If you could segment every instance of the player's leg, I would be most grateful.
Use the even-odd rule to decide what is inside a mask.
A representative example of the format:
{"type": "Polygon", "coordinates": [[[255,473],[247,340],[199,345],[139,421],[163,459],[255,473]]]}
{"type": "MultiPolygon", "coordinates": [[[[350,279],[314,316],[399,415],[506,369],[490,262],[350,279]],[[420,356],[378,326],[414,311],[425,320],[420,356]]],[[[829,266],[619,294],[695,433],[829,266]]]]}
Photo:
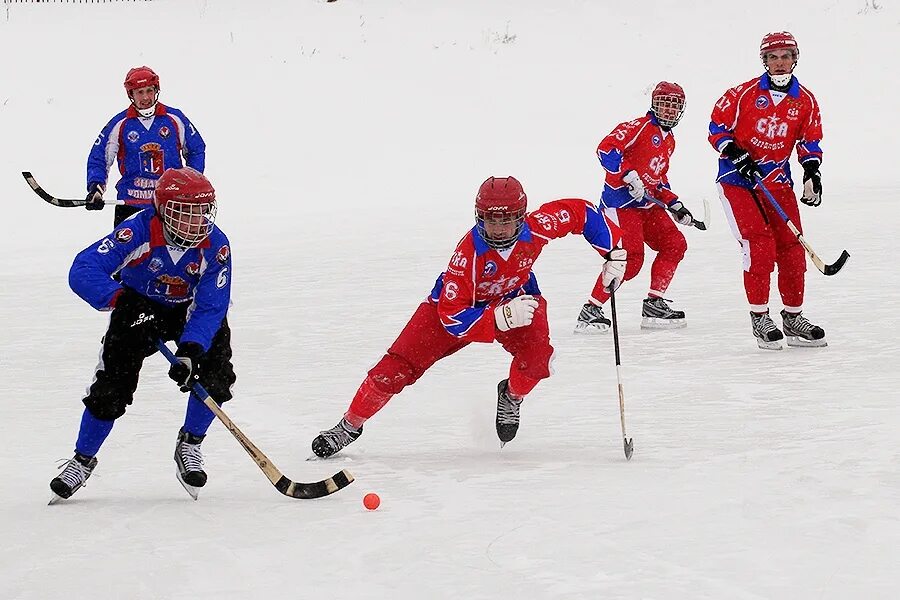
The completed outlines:
{"type": "Polygon", "coordinates": [[[686,323],[684,311],[672,310],[664,296],[687,249],[685,236],[663,208],[656,206],[644,212],[643,219],[644,238],[646,245],[657,253],[651,267],[650,289],[642,307],[642,328],[661,329],[684,327],[686,323]]]}

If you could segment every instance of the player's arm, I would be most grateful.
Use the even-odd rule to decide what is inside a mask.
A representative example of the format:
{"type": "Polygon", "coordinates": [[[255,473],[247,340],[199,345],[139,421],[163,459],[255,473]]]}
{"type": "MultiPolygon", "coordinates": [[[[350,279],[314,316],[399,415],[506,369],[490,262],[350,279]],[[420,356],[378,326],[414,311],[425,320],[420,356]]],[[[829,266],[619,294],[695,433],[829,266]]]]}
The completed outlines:
{"type": "Polygon", "coordinates": [[[219,243],[213,245],[206,258],[207,265],[194,292],[193,305],[179,342],[179,347],[189,341],[201,346],[204,352],[208,351],[213,338],[220,328],[229,308],[232,273],[231,253],[225,239],[225,251],[222,250],[223,244],[219,243]]]}
{"type": "Polygon", "coordinates": [[[709,126],[708,141],[718,152],[722,153],[728,144],[734,142],[734,130],[736,126],[741,92],[744,86],[738,86],[728,90],[719,99],[714,106],[711,114],[709,126]]]}
{"type": "Polygon", "coordinates": [[[123,288],[120,283],[113,279],[113,275],[129,263],[139,258],[149,250],[148,235],[140,221],[131,220],[121,225],[108,235],[82,250],[75,258],[69,272],[69,286],[76,294],[97,310],[111,310],[123,288]]]}
{"type": "Polygon", "coordinates": [[[803,180],[804,185],[801,202],[810,206],[817,206],[821,204],[822,194],[822,183],[819,169],[823,156],[820,144],[823,135],[821,123],[821,117],[818,104],[813,96],[809,94],[809,98],[811,102],[810,113],[796,146],[798,158],[804,171],[803,180]]]}
{"type": "Polygon", "coordinates": [[[200,133],[189,119],[183,113],[179,113],[185,127],[183,153],[186,166],[190,167],[202,173],[205,169],[205,157],[206,145],[200,133]]]}

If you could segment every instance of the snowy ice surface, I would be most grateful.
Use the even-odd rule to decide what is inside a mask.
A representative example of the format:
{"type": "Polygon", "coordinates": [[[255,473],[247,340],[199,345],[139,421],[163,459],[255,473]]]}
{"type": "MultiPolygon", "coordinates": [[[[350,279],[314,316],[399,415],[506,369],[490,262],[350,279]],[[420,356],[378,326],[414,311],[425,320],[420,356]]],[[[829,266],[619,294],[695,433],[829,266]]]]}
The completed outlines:
{"type": "Polygon", "coordinates": [[[838,599],[900,597],[900,449],[897,232],[900,180],[893,143],[897,108],[898,11],[896,1],[809,0],[763,4],[652,0],[627,3],[578,0],[260,2],[159,0],[112,4],[4,3],[0,21],[0,191],[3,200],[0,383],[4,446],[0,495],[0,599],[449,598],[838,599]],[[296,501],[278,495],[231,436],[216,422],[204,447],[210,480],[195,504],[178,485],[171,456],[184,405],[158,355],[147,360],[135,402],[102,449],[93,479],[69,501],[46,507],[55,459],[69,458],[107,315],[94,312],[66,287],[73,254],[108,231],[113,215],[45,205],[28,190],[18,171],[31,170],[52,194],[83,195],[85,157],[98,130],[126,104],[121,82],[128,67],[150,64],[162,77],[162,100],[186,111],[208,140],[208,174],[220,193],[219,223],[232,239],[235,270],[232,322],[238,383],[226,411],[288,476],[308,482],[349,467],[357,483],[326,500],[296,501]],[[505,375],[509,359],[498,345],[472,347],[439,364],[366,425],[364,437],[332,461],[307,462],[311,437],[338,420],[361,380],[424,297],[470,223],[474,192],[485,176],[514,174],[524,182],[532,206],[566,195],[596,199],[603,179],[593,149],[614,124],[643,114],[653,85],[661,79],[681,82],[689,99],[669,177],[689,208],[712,204],[711,231],[687,231],[690,249],[669,292],[691,323],[683,330],[647,334],[638,325],[649,268],[619,292],[626,413],[636,452],[628,463],[622,453],[611,336],[575,337],[570,330],[600,267],[595,253],[579,238],[550,245],[535,269],[549,303],[557,372],[526,399],[519,436],[500,452],[493,428],[496,382],[505,375]],[[715,157],[705,134],[711,106],[725,89],[761,73],[756,50],[762,34],[788,29],[802,46],[797,76],[819,96],[825,125],[824,203],[801,211],[810,243],[827,262],[847,247],[853,258],[837,277],[808,272],[806,312],[829,332],[826,349],[758,350],[750,334],[737,251],[714,190],[715,157]],[[381,494],[382,506],[371,513],[360,502],[369,490],[381,494]]]}

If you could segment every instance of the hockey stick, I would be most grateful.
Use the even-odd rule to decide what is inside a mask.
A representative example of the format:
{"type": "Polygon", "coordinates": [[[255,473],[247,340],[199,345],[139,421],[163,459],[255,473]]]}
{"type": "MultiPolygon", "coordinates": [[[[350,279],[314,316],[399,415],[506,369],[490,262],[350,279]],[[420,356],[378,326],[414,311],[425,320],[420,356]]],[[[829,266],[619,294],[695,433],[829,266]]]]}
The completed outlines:
{"type": "Polygon", "coordinates": [[[754,174],[754,179],[769,201],[779,215],[804,248],[817,269],[825,275],[830,276],[836,274],[844,265],[851,255],[844,249],[838,259],[833,264],[826,264],[818,256],[799,231],[770,192],[765,186],[762,179],[758,175],[754,174]]]}
{"type": "MultiPolygon", "coordinates": [[[[43,200],[55,206],[62,207],[81,207],[88,203],[86,199],[63,199],[53,196],[44,190],[36,181],[30,172],[22,172],[23,177],[34,192],[43,200]]],[[[109,205],[122,205],[126,203],[122,200],[108,200],[103,203],[109,205]]]]}
{"type": "Polygon", "coordinates": [[[611,318],[614,344],[616,369],[621,427],[622,431],[625,456],[627,460],[631,459],[633,452],[633,438],[628,438],[626,434],[624,406],[624,389],[622,381],[619,339],[615,295],[615,291],[611,289],[610,294],[611,318]]]}
{"type": "MultiPolygon", "coordinates": [[[[195,382],[192,387],[193,391],[223,424],[247,452],[262,471],[279,492],[292,498],[305,499],[317,498],[329,495],[344,488],[354,481],[353,475],[348,470],[343,470],[324,480],[312,483],[294,482],[283,475],[258,447],[253,444],[223,411],[199,382],[195,382]]],[[[162,340],[157,340],[157,347],[169,362],[174,365],[180,362],[162,340]]]]}
{"type": "MultiPolygon", "coordinates": [[[[709,210],[708,203],[705,198],[703,198],[704,208],[704,221],[700,221],[692,217],[692,221],[689,225],[695,227],[699,230],[703,231],[707,230],[707,224],[709,217],[709,210]]],[[[675,211],[662,201],[646,193],[644,197],[653,203],[663,208],[675,216],[675,211]]]]}

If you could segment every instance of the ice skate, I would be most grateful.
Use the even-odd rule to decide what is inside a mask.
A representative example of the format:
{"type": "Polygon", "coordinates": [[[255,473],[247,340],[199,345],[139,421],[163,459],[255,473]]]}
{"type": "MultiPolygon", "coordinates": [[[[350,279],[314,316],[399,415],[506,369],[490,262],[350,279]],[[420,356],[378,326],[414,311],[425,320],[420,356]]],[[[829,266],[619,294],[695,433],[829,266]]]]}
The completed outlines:
{"type": "Polygon", "coordinates": [[[588,334],[604,333],[609,331],[611,322],[603,313],[602,307],[591,303],[585,303],[579,315],[574,332],[588,334]]]}
{"type": "Polygon", "coordinates": [[[56,477],[51,480],[50,487],[54,494],[48,504],[53,504],[60,500],[69,498],[79,489],[83,486],[91,475],[98,462],[96,457],[87,457],[76,452],[74,457],[66,462],[63,466],[62,472],[56,477]]]}
{"type": "Polygon", "coordinates": [[[777,327],[768,312],[762,313],[750,312],[753,333],[756,338],[759,348],[770,350],[783,350],[782,342],[784,335],[777,327]]]}
{"type": "Polygon", "coordinates": [[[207,475],[203,469],[203,458],[200,446],[205,436],[198,436],[185,432],[182,428],[179,432],[174,453],[174,459],[177,467],[176,474],[179,481],[188,493],[194,500],[198,500],[199,490],[207,483],[207,475]]]}
{"type": "Polygon", "coordinates": [[[675,310],[670,307],[666,299],[659,297],[649,297],[643,300],[641,329],[667,329],[682,328],[687,326],[684,312],[675,310]]]}
{"type": "Polygon", "coordinates": [[[346,419],[342,418],[340,422],[329,430],[321,431],[319,435],[315,437],[311,444],[314,454],[320,458],[328,458],[335,454],[357,439],[362,433],[362,427],[355,429],[346,419]]]}
{"type": "Polygon", "coordinates": [[[783,330],[788,346],[799,347],[823,347],[827,345],[823,328],[812,324],[800,313],[789,313],[782,309],[781,314],[783,322],[783,330]]]}
{"type": "Polygon", "coordinates": [[[520,416],[520,407],[523,399],[516,399],[510,396],[508,390],[508,378],[498,383],[498,392],[496,422],[496,429],[498,437],[501,442],[501,448],[508,442],[515,438],[519,426],[520,416]]]}

